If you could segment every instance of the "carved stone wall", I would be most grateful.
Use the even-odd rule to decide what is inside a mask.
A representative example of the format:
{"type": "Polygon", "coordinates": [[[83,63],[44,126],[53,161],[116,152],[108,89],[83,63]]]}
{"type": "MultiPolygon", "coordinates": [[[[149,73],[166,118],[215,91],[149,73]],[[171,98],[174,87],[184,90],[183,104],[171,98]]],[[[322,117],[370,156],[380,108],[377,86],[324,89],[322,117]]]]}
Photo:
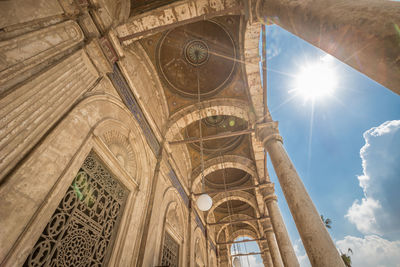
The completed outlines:
{"type": "Polygon", "coordinates": [[[0,180],[5,175],[46,132],[80,96],[88,90],[98,78],[97,72],[84,51],[80,50],[46,72],[36,77],[30,82],[14,90],[0,100],[0,115],[1,119],[0,126],[0,180]]]}
{"type": "Polygon", "coordinates": [[[12,1],[0,1],[0,28],[3,28],[17,24],[49,17],[65,13],[58,0],[14,0],[12,1]]]}
{"type": "Polygon", "coordinates": [[[76,22],[72,21],[67,21],[46,28],[35,31],[7,40],[0,42],[0,94],[15,85],[25,80],[42,69],[48,66],[56,60],[63,56],[65,51],[73,47],[82,42],[84,37],[80,28],[76,22]]]}

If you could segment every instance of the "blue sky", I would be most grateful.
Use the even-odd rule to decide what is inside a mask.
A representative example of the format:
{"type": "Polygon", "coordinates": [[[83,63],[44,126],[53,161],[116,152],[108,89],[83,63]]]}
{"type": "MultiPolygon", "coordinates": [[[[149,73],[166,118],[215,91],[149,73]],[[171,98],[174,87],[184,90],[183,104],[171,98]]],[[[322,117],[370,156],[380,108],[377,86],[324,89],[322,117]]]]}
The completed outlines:
{"type": "MultiPolygon", "coordinates": [[[[400,96],[387,89],[334,58],[328,59],[337,76],[337,87],[332,95],[313,101],[308,101],[293,92],[295,76],[304,65],[319,61],[326,56],[324,52],[275,25],[267,26],[268,68],[268,105],[274,120],[279,121],[279,128],[284,140],[284,145],[319,212],[333,221],[330,233],[338,248],[345,252],[350,247],[353,251],[353,266],[400,266],[400,202],[397,197],[400,186],[400,96]]],[[[310,266],[303,247],[270,161],[268,161],[271,179],[275,183],[278,203],[302,266],[310,266]]],[[[250,266],[254,267],[261,262],[260,258],[252,256],[250,266]]],[[[247,244],[247,251],[259,249],[253,244],[247,244]]],[[[243,266],[247,266],[247,260],[243,260],[243,266]]]]}

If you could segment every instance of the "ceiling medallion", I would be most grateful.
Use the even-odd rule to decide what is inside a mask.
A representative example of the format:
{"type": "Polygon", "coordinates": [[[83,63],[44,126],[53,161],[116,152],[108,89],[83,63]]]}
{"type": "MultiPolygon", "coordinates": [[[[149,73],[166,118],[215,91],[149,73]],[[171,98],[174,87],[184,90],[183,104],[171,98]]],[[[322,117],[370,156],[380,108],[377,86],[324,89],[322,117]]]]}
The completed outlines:
{"type": "Polygon", "coordinates": [[[201,97],[203,100],[216,94],[222,90],[231,81],[236,65],[236,50],[235,43],[230,34],[223,26],[213,21],[202,21],[183,25],[165,32],[157,45],[156,56],[156,65],[162,80],[172,92],[186,98],[198,98],[198,89],[196,81],[198,77],[201,88],[201,97]],[[199,69],[201,69],[199,76],[196,75],[199,69]]]}
{"type": "Polygon", "coordinates": [[[209,56],[209,52],[208,47],[205,42],[204,42],[200,40],[193,40],[187,44],[184,50],[184,54],[187,61],[191,64],[197,66],[204,64],[207,61],[209,56]]]}

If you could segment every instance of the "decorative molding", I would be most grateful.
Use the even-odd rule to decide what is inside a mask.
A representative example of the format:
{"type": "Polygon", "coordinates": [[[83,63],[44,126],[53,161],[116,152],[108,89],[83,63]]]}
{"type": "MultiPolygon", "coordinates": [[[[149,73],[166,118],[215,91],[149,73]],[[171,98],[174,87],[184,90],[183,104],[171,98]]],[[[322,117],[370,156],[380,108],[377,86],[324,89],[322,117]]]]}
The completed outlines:
{"type": "Polygon", "coordinates": [[[0,100],[0,116],[2,119],[0,125],[0,179],[6,175],[25,155],[56,122],[90,87],[94,85],[99,76],[95,68],[91,63],[87,55],[82,49],[75,53],[52,68],[38,76],[28,83],[12,91],[0,100]]]}
{"type": "Polygon", "coordinates": [[[123,101],[127,107],[129,109],[141,128],[146,138],[146,140],[155,155],[158,155],[160,148],[160,144],[157,139],[150,126],[132,92],[128,84],[118,66],[114,63],[113,72],[108,74],[108,75],[123,101]]]}
{"type": "Polygon", "coordinates": [[[172,184],[177,190],[182,199],[186,206],[187,207],[189,207],[189,198],[184,189],[177,176],[175,172],[169,164],[168,163],[169,170],[168,177],[169,177],[172,184]]]}
{"type": "Polygon", "coordinates": [[[1,94],[10,88],[32,76],[44,68],[50,65],[50,63],[57,59],[57,56],[82,42],[84,38],[83,33],[77,23],[73,21],[67,21],[52,26],[25,34],[19,36],[5,41],[0,41],[0,85],[1,83],[0,92],[1,94]]]}
{"type": "Polygon", "coordinates": [[[118,131],[116,130],[106,131],[102,136],[102,140],[103,139],[108,148],[119,162],[119,163],[131,176],[135,178],[136,171],[137,165],[137,161],[135,153],[127,137],[118,131]]]}
{"type": "Polygon", "coordinates": [[[202,231],[205,236],[206,234],[205,227],[200,218],[198,214],[195,210],[193,210],[195,214],[195,219],[196,223],[198,226],[202,231]]]}
{"type": "Polygon", "coordinates": [[[106,36],[102,36],[99,41],[102,49],[107,58],[111,64],[113,64],[118,60],[118,56],[116,52],[113,47],[113,46],[109,40],[106,36]]]}
{"type": "Polygon", "coordinates": [[[212,241],[213,240],[209,240],[210,247],[216,254],[217,252],[217,251],[216,247],[212,241]]]}
{"type": "Polygon", "coordinates": [[[177,1],[169,5],[158,8],[130,18],[127,23],[116,28],[121,42],[125,45],[127,45],[137,40],[158,32],[167,30],[167,29],[192,22],[209,19],[213,17],[232,14],[237,14],[241,12],[241,1],[237,0],[215,0],[211,1],[207,0],[185,0],[183,1],[177,1]]]}

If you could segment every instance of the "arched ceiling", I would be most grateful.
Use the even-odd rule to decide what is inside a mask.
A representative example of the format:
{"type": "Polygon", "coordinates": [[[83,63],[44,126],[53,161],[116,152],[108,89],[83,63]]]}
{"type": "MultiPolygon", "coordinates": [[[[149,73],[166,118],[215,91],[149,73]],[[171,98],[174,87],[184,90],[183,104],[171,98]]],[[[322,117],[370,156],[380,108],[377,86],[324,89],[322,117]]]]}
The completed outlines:
{"type": "Polygon", "coordinates": [[[212,97],[228,97],[248,101],[247,84],[243,78],[244,74],[239,59],[241,49],[240,31],[242,17],[234,15],[217,17],[211,20],[206,20],[183,25],[167,31],[150,36],[139,41],[158,70],[159,76],[165,87],[165,93],[171,114],[178,110],[182,107],[196,103],[198,94],[197,71],[199,75],[199,82],[202,100],[212,97]]]}
{"type": "Polygon", "coordinates": [[[225,168],[227,169],[218,170],[209,174],[205,178],[205,184],[207,188],[211,190],[216,189],[220,189],[224,190],[225,188],[229,188],[242,185],[251,183],[251,175],[246,172],[242,170],[231,168],[225,168]]]}
{"type": "Polygon", "coordinates": [[[214,21],[202,21],[185,25],[171,30],[164,34],[159,42],[156,57],[156,62],[162,78],[167,85],[167,88],[182,96],[197,99],[199,90],[202,97],[208,97],[214,95],[223,88],[232,76],[236,62],[236,48],[231,35],[225,30],[223,26],[214,21]]]}
{"type": "MultiPolygon", "coordinates": [[[[243,32],[244,18],[240,16],[223,16],[215,18],[184,25],[151,36],[139,41],[145,50],[156,69],[164,88],[164,92],[170,114],[170,119],[166,136],[168,142],[183,139],[196,138],[200,137],[199,118],[203,137],[232,133],[249,129],[254,121],[254,111],[242,61],[245,57],[243,53],[243,32]]],[[[230,231],[244,230],[253,231],[258,224],[254,219],[260,216],[254,189],[224,194],[223,190],[235,187],[254,184],[258,176],[254,162],[254,153],[252,149],[252,140],[250,135],[238,135],[203,141],[203,160],[208,163],[204,184],[206,190],[221,191],[211,195],[215,205],[208,213],[204,213],[205,220],[216,222],[233,214],[239,214],[253,219],[252,223],[237,222],[226,228],[230,231]]],[[[201,164],[200,143],[196,142],[181,144],[187,151],[190,156],[192,170],[192,184],[199,184],[201,164]]]]}
{"type": "MultiPolygon", "coordinates": [[[[214,116],[207,117],[201,121],[202,131],[202,135],[205,136],[220,134],[225,132],[229,132],[243,130],[247,129],[248,123],[242,119],[231,116],[216,115],[214,116]]],[[[237,147],[242,141],[244,137],[243,135],[237,136],[229,137],[222,139],[203,141],[203,152],[206,154],[224,154],[231,151],[237,147]]],[[[198,120],[187,126],[183,131],[183,135],[185,138],[198,137],[200,136],[200,132],[198,120]]],[[[200,145],[198,141],[194,143],[189,143],[190,147],[198,151],[200,150],[200,145]]]]}

